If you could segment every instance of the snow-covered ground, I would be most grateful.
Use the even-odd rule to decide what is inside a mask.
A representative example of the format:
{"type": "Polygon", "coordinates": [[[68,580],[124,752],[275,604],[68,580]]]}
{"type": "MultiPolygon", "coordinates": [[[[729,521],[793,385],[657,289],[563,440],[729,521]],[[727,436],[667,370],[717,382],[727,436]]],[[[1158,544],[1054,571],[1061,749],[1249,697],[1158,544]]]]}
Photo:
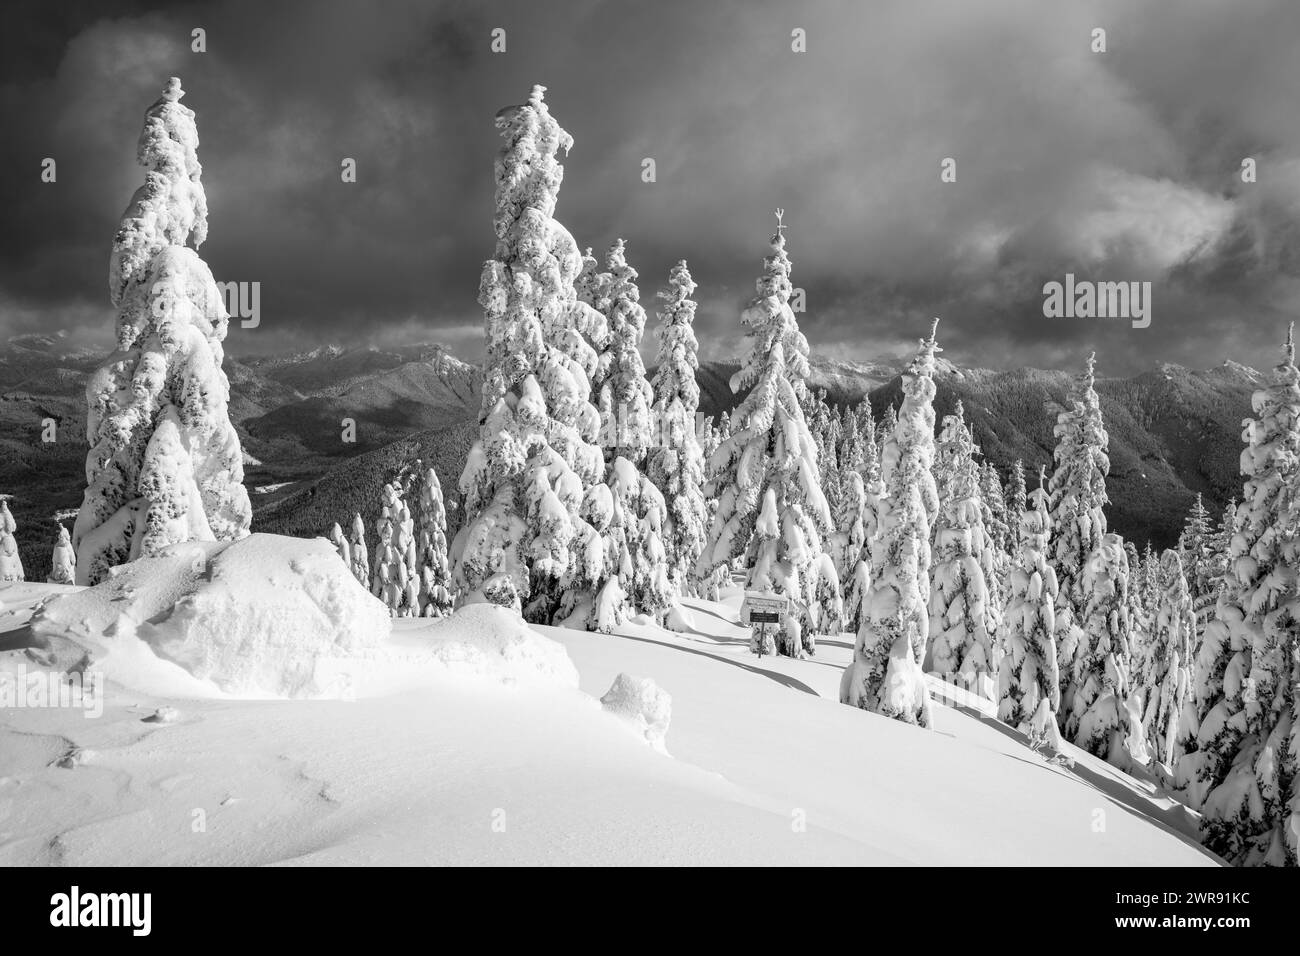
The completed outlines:
{"type": "MultiPolygon", "coordinates": [[[[1073,769],[1048,764],[1004,726],[969,712],[936,705],[936,730],[923,730],[838,704],[839,675],[851,656],[851,640],[822,641],[809,661],[753,656],[737,619],[738,593],[720,603],[686,602],[692,630],[681,634],[633,623],[613,635],[523,626],[507,611],[478,604],[445,621],[398,620],[389,635],[316,658],[316,699],[240,699],[172,662],[142,663],[177,638],[170,626],[192,627],[195,610],[97,636],[110,661],[98,718],[90,706],[0,708],[0,864],[882,864],[1215,865],[1189,836],[1194,822],[1178,805],[1079,751],[1073,769]],[[660,753],[635,724],[598,701],[622,673],[649,678],[671,697],[671,721],[660,753]],[[141,661],[139,682],[125,662],[141,661]]],[[[31,608],[52,596],[84,601],[75,588],[23,583],[0,588],[0,673],[30,677],[50,652],[19,649],[61,617],[48,610],[30,624],[31,608]]],[[[226,555],[224,575],[247,589],[251,570],[226,555]]],[[[292,597],[295,608],[324,597],[308,588],[292,597]]],[[[332,604],[335,613],[356,613],[354,597],[332,604]]],[[[266,541],[246,550],[266,568],[266,541]]],[[[220,580],[222,564],[214,558],[204,575],[220,580]]],[[[200,609],[208,599],[196,595],[181,602],[200,609]]]]}

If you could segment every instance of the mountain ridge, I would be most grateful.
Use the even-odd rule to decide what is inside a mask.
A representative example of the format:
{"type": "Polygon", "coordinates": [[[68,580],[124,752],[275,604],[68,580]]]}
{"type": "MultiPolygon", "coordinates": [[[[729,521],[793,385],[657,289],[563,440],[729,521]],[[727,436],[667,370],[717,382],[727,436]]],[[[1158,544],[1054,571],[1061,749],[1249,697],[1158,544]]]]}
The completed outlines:
{"type": "MultiPolygon", "coordinates": [[[[254,493],[254,529],[300,534],[325,533],[333,520],[344,521],[378,495],[385,468],[394,468],[403,449],[433,459],[449,495],[453,493],[479,414],[481,370],[437,343],[424,342],[383,349],[330,345],[269,356],[226,357],[224,366],[231,385],[230,411],[247,453],[246,483],[254,493]],[[338,507],[327,523],[332,499],[338,507]]],[[[1171,545],[1197,491],[1216,514],[1230,496],[1240,494],[1241,421],[1250,415],[1250,395],[1267,380],[1262,372],[1230,360],[1199,371],[1164,362],[1129,378],[1097,377],[1097,387],[1111,440],[1110,517],[1111,527],[1140,544],[1171,545]]],[[[12,494],[21,548],[30,578],[44,577],[55,530],[51,515],[79,505],[84,482],[84,382],[104,355],[56,336],[25,334],[0,346],[0,493],[12,494]],[[40,441],[45,419],[56,422],[56,442],[40,441]]],[[[962,400],[978,444],[1004,475],[1015,458],[1023,459],[1032,482],[1038,464],[1051,464],[1052,428],[1075,372],[1071,370],[961,368],[945,360],[935,374],[937,421],[962,400]]],[[[869,396],[877,418],[901,399],[901,359],[856,362],[813,353],[809,383],[835,405],[854,404],[869,396]]],[[[732,394],[729,382],[741,364],[735,360],[699,362],[700,413],[715,416],[738,405],[746,393],[732,394]]]]}

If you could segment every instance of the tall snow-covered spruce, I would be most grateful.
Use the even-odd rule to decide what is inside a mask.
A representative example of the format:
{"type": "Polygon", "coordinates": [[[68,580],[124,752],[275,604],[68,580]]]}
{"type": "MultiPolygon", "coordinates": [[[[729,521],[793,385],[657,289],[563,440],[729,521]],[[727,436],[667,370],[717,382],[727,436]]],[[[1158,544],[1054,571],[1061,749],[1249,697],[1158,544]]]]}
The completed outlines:
{"type": "MultiPolygon", "coordinates": [[[[1055,572],[1047,559],[1050,522],[1047,506],[1046,477],[1040,470],[1039,486],[1028,498],[1028,506],[1016,516],[1020,529],[1014,534],[1018,542],[1009,577],[1009,595],[1003,621],[1005,645],[999,676],[999,719],[1027,734],[1033,744],[1042,742],[1060,751],[1060,740],[1056,714],[1060,700],[1055,641],[1055,604],[1058,588],[1055,572]]],[[[1020,487],[1023,491],[1023,474],[1021,470],[1020,487]]]]}
{"type": "Polygon", "coordinates": [[[1178,724],[1186,702],[1191,682],[1189,666],[1196,625],[1192,599],[1178,552],[1167,549],[1160,558],[1159,573],[1160,594],[1157,604],[1157,613],[1151,636],[1151,645],[1143,661],[1143,672],[1133,674],[1143,700],[1142,723],[1147,743],[1154,761],[1166,766],[1171,764],[1176,753],[1178,724]]]}
{"type": "Polygon", "coordinates": [[[455,584],[472,600],[485,598],[506,605],[526,604],[529,618],[548,622],[559,607],[561,587],[598,576],[604,568],[590,566],[601,555],[596,532],[580,515],[585,493],[603,477],[604,459],[597,442],[601,418],[590,401],[592,377],[608,333],[603,315],[577,297],[573,283],[582,269],[582,256],[572,236],[553,216],[563,173],[556,152],[572,147],[572,137],[552,118],[543,98],[545,87],[535,86],[526,103],[501,110],[494,121],[505,142],[496,160],[495,256],[484,263],[478,299],[485,312],[486,350],[479,437],[472,448],[460,480],[467,517],[452,546],[455,584]]]}
{"type": "Polygon", "coordinates": [[[137,158],[149,172],[121,219],[112,250],[109,280],[111,302],[118,309],[116,349],[99,367],[87,384],[88,420],[87,490],[73,532],[78,584],[94,584],[104,579],[112,567],[187,540],[233,540],[248,534],[252,512],[243,481],[243,452],[227,411],[229,385],[221,366],[229,316],[211,272],[196,251],[207,236],[207,212],[193,111],[179,103],[184,94],[178,78],[172,78],[159,100],[147,110],[137,158]]]}
{"type": "Polygon", "coordinates": [[[1056,618],[1059,677],[1061,684],[1061,720],[1071,713],[1074,689],[1081,684],[1090,642],[1084,628],[1089,613],[1085,571],[1090,557],[1098,552],[1107,529],[1103,507],[1109,503],[1104,480],[1109,472],[1108,437],[1103,424],[1098,396],[1094,387],[1095,354],[1089,356],[1083,372],[1076,378],[1067,397],[1065,409],[1059,413],[1054,431],[1057,442],[1054,454],[1056,467],[1049,483],[1052,537],[1051,561],[1057,573],[1059,587],[1056,618]]]}
{"type": "Polygon", "coordinates": [[[1198,639],[1212,613],[1218,587],[1215,572],[1214,536],[1209,513],[1202,500],[1202,495],[1198,493],[1187,517],[1178,545],[1180,559],[1186,575],[1189,592],[1197,625],[1195,637],[1198,639]]]}
{"type": "Polygon", "coordinates": [[[840,701],[920,726],[930,725],[930,700],[921,665],[930,639],[927,606],[930,570],[930,540],[939,502],[932,470],[935,450],[933,400],[937,321],[903,375],[904,399],[893,428],[887,434],[881,457],[881,480],[886,490],[879,503],[879,525],[871,543],[870,584],[862,610],[862,621],[855,640],[854,658],[841,677],[840,701]]]}
{"type": "Polygon", "coordinates": [[[672,268],[667,287],[658,294],[664,305],[660,310],[658,364],[653,381],[654,411],[658,439],[649,456],[648,475],[666,499],[667,521],[663,542],[671,583],[678,593],[693,592],[693,571],[704,544],[708,511],[701,489],[704,478],[703,454],[695,431],[700,392],[696,380],[698,344],[692,327],[697,304],[690,298],[696,287],[684,259],[672,268]]]}
{"type": "Polygon", "coordinates": [[[600,276],[606,285],[602,299],[607,308],[605,315],[608,332],[605,354],[600,357],[597,373],[591,384],[593,397],[601,417],[601,442],[609,451],[609,458],[624,457],[640,469],[652,439],[651,407],[655,397],[646,376],[640,349],[646,318],[637,284],[638,274],[627,261],[625,240],[617,239],[608,250],[606,265],[607,272],[600,276]]]}
{"type": "Polygon", "coordinates": [[[369,589],[371,585],[371,576],[365,526],[361,516],[358,512],[353,519],[350,530],[350,565],[353,575],[364,588],[369,589]]]}
{"type": "Polygon", "coordinates": [[[1255,392],[1251,401],[1256,418],[1245,420],[1240,467],[1246,481],[1227,544],[1227,569],[1212,621],[1206,625],[1193,679],[1194,714],[1201,714],[1196,734],[1179,762],[1177,776],[1191,804],[1201,808],[1204,843],[1227,860],[1240,865],[1296,865],[1300,820],[1297,816],[1297,685],[1300,681],[1300,604],[1297,594],[1298,541],[1296,523],[1300,510],[1300,369],[1296,368],[1293,329],[1288,331],[1282,362],[1276,367],[1272,384],[1255,392]]]}
{"type": "Polygon", "coordinates": [[[1144,758],[1139,716],[1130,705],[1130,644],[1132,629],[1129,613],[1130,566],[1123,541],[1118,534],[1108,533],[1085,563],[1081,582],[1085,599],[1084,615],[1077,629],[1080,643],[1073,658],[1074,664],[1069,702],[1062,700],[1062,710],[1068,709],[1063,731],[1078,746],[1124,770],[1130,766],[1130,757],[1144,758]]]}
{"type": "Polygon", "coordinates": [[[400,479],[385,484],[382,493],[382,508],[374,557],[374,579],[371,587],[372,593],[386,604],[394,617],[419,617],[420,580],[417,571],[417,552],[414,524],[400,479]]]}
{"type": "Polygon", "coordinates": [[[930,638],[924,661],[925,668],[989,700],[996,700],[1000,658],[996,642],[1001,614],[994,606],[992,591],[995,583],[994,545],[985,527],[985,512],[979,489],[980,469],[973,457],[979,451],[965,422],[961,402],[957,403],[955,414],[945,417],[937,449],[936,480],[941,504],[934,525],[934,550],[929,600],[930,638]]]}
{"type": "Polygon", "coordinates": [[[802,399],[806,388],[808,345],[789,306],[791,262],[785,251],[784,227],[778,210],[778,227],[770,242],[771,252],[764,260],[764,273],[756,282],[757,294],[741,316],[752,343],[741,371],[732,378],[733,392],[752,384],[752,389],[731,417],[731,433],[711,456],[705,493],[719,501],[696,572],[704,576],[742,554],[749,569],[748,589],[788,596],[793,603],[777,643],[777,652],[796,658],[815,649],[814,632],[829,625],[834,613],[820,613],[840,591],[833,564],[823,547],[833,530],[829,509],[823,493],[815,443],[803,414],[802,399]]]}
{"type": "Polygon", "coordinates": [[[413,464],[407,477],[410,489],[409,496],[416,504],[415,520],[416,572],[418,578],[420,617],[441,617],[451,612],[453,599],[448,561],[448,548],[446,539],[447,519],[441,484],[433,467],[424,465],[418,458],[413,464]]]}

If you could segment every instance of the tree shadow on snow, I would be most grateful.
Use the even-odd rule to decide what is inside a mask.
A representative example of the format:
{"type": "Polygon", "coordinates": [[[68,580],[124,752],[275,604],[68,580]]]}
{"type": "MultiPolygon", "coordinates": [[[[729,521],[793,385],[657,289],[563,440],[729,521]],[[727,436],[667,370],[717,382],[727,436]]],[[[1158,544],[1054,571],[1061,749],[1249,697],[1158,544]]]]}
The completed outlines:
{"type": "Polygon", "coordinates": [[[705,651],[644,637],[627,634],[616,634],[621,638],[653,644],[669,649],[706,657],[722,663],[737,667],[754,674],[768,678],[784,686],[801,691],[816,697],[821,697],[813,688],[798,679],[782,674],[773,672],[733,659],[712,654],[705,651]]]}
{"type": "MultiPolygon", "coordinates": [[[[1077,759],[1072,767],[1049,764],[1042,760],[1032,760],[1014,755],[1009,756],[1022,762],[1033,764],[1051,772],[1072,776],[1108,798],[1122,809],[1160,828],[1221,865],[1226,865],[1222,859],[1205,848],[1196,837],[1169,817],[1185,813],[1190,824],[1192,816],[1183,805],[1176,802],[1166,810],[1150,804],[1122,781],[1115,779],[1077,759]]],[[[976,710],[944,701],[945,706],[975,718],[1010,739],[1028,748],[1028,738],[1017,730],[999,721],[986,717],[976,710]]],[[[1115,767],[1117,773],[1124,772],[1115,767]]],[[[1133,777],[1135,783],[1141,783],[1133,777]]]]}

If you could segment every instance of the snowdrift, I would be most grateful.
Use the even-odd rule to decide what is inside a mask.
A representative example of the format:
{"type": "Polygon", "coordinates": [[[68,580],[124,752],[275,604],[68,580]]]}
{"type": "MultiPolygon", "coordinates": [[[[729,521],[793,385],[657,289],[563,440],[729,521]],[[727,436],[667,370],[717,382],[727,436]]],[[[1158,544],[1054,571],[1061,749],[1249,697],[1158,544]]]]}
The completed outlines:
{"type": "Polygon", "coordinates": [[[199,690],[174,669],[238,697],[313,697],[323,692],[317,669],[325,662],[356,656],[374,648],[389,634],[391,623],[385,606],[362,588],[326,541],[256,534],[232,543],[192,542],[174,546],[160,556],[141,559],[117,568],[109,579],[92,588],[52,598],[33,617],[30,629],[37,644],[47,648],[55,665],[81,669],[92,665],[128,687],[192,697],[199,690]],[[143,660],[136,639],[172,668],[143,660]]]}
{"type": "Polygon", "coordinates": [[[492,604],[482,603],[466,606],[418,632],[419,638],[428,641],[431,657],[456,674],[490,678],[508,682],[551,684],[576,689],[579,683],[579,673],[562,645],[541,635],[526,624],[515,611],[492,604]]]}

